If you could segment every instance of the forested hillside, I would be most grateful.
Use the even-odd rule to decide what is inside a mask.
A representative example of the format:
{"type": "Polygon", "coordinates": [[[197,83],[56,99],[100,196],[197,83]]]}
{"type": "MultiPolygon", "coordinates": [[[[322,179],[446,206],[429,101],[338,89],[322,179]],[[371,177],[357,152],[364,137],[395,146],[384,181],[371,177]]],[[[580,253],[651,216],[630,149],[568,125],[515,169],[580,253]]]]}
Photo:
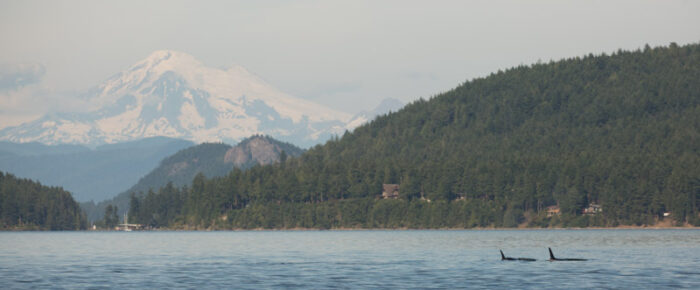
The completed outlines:
{"type": "Polygon", "coordinates": [[[280,164],[255,167],[247,171],[235,170],[226,176],[209,180],[199,175],[189,188],[164,187],[149,198],[132,198],[132,216],[152,226],[215,228],[271,228],[406,227],[410,228],[548,226],[604,226],[652,224],[666,213],[679,224],[699,224],[700,181],[699,133],[700,121],[700,47],[696,44],[681,47],[673,44],[667,47],[617,52],[611,55],[594,55],[513,68],[470,81],[428,100],[420,100],[308,151],[300,157],[288,159],[280,164]],[[399,200],[380,200],[382,184],[400,184],[399,200]],[[601,205],[602,212],[585,216],[581,212],[591,204],[601,205]],[[558,206],[560,213],[546,213],[547,206],[558,206]]]}
{"type": "Polygon", "coordinates": [[[91,220],[97,220],[103,217],[106,207],[110,204],[119,208],[119,216],[129,208],[129,198],[131,194],[144,195],[150,190],[156,190],[170,183],[175,187],[189,186],[197,174],[201,174],[205,177],[210,178],[223,176],[227,174],[234,168],[246,169],[258,165],[270,164],[278,161],[283,151],[286,156],[299,156],[303,150],[291,144],[279,141],[267,136],[256,135],[245,139],[235,146],[221,143],[204,143],[183,149],[172,155],[167,157],[160,162],[159,166],[140,179],[135,185],[111,199],[96,204],[91,202],[81,204],[91,220]]]}
{"type": "Polygon", "coordinates": [[[86,228],[87,220],[76,201],[72,198],[70,193],[61,188],[43,186],[39,183],[26,179],[20,179],[10,174],[0,172],[0,230],[77,230],[86,228]]]}

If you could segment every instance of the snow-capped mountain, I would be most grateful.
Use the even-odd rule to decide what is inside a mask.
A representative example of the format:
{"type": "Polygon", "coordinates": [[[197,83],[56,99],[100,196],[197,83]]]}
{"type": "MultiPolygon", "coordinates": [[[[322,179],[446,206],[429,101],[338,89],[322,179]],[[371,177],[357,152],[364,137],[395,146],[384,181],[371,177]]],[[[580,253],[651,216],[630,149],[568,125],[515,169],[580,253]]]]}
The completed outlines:
{"type": "Polygon", "coordinates": [[[0,139],[16,142],[30,142],[35,141],[47,144],[58,144],[65,143],[95,145],[140,139],[145,137],[162,136],[185,139],[199,143],[217,141],[233,143],[255,134],[264,134],[302,146],[310,146],[324,141],[333,134],[341,134],[350,120],[350,115],[281,92],[240,66],[233,66],[225,70],[207,67],[190,55],[180,52],[163,50],[154,52],[148,57],[89,91],[84,97],[95,107],[90,113],[70,114],[49,114],[37,120],[13,127],[0,130],[0,139]]]}

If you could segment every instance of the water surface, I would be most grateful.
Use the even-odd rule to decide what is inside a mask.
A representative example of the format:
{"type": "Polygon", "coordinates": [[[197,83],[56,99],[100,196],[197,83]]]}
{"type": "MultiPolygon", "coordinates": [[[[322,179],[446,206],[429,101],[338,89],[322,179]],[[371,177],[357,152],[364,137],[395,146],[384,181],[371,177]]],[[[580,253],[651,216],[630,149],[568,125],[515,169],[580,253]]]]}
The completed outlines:
{"type": "Polygon", "coordinates": [[[497,230],[429,231],[286,231],[236,232],[0,232],[0,284],[5,288],[249,288],[541,288],[545,287],[568,288],[700,288],[700,230],[497,230]],[[547,247],[552,247],[558,257],[590,259],[584,262],[548,262],[547,247]],[[499,248],[509,256],[537,258],[537,262],[505,262],[500,260],[499,248]]]}

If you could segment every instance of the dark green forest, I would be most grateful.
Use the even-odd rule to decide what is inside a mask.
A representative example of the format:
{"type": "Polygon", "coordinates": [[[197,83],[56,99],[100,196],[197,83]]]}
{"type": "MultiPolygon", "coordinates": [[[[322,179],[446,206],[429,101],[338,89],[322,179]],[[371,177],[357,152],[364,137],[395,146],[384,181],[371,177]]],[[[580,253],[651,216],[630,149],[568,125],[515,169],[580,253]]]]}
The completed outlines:
{"type": "Polygon", "coordinates": [[[246,171],[235,169],[226,176],[210,179],[198,174],[189,187],[166,186],[143,196],[132,196],[130,214],[137,222],[154,227],[185,228],[454,228],[492,227],[575,227],[655,224],[667,212],[676,225],[700,224],[700,162],[698,132],[700,125],[700,45],[679,46],[673,43],[669,46],[579,57],[512,68],[466,82],[451,90],[426,100],[422,99],[311,149],[299,157],[287,158],[278,164],[254,167],[246,171]],[[380,199],[383,184],[400,184],[399,199],[380,199]],[[594,203],[602,206],[602,212],[592,215],[582,215],[583,209],[594,203]],[[548,217],[545,208],[558,205],[560,213],[548,217]]]}
{"type": "Polygon", "coordinates": [[[58,187],[48,187],[28,179],[21,179],[9,174],[0,172],[0,230],[77,230],[86,229],[87,219],[77,203],[72,197],[70,193],[58,187]]]}

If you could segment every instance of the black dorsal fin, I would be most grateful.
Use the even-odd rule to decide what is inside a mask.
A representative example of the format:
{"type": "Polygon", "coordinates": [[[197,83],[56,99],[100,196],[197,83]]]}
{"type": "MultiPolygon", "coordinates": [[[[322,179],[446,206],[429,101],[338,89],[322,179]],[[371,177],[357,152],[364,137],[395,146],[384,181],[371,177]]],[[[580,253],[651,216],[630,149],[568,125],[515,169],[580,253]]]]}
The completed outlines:
{"type": "Polygon", "coordinates": [[[503,251],[499,249],[500,252],[502,257],[502,260],[505,260],[506,258],[503,252],[501,252],[503,251]]]}
{"type": "Polygon", "coordinates": [[[552,248],[548,248],[550,257],[550,260],[556,260],[556,258],[555,258],[551,249],[552,248]]]}

